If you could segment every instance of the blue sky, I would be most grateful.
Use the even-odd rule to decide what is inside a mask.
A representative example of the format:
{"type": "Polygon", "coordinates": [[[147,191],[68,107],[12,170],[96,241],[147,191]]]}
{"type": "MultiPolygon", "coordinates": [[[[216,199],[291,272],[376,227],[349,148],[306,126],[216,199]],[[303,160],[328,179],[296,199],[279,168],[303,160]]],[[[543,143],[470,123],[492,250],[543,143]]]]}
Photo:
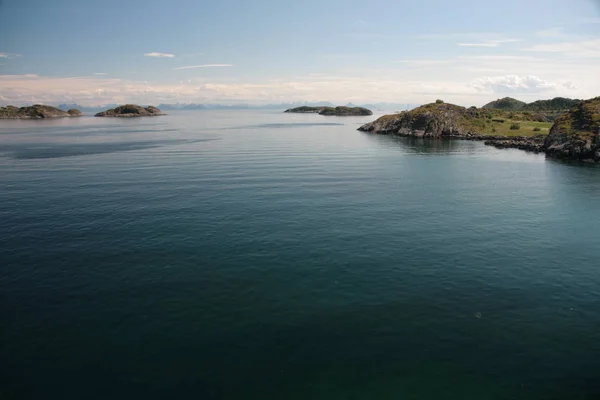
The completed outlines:
{"type": "Polygon", "coordinates": [[[558,96],[591,97],[600,95],[600,0],[510,0],[493,3],[469,0],[413,2],[401,1],[245,1],[233,0],[217,1],[165,0],[87,2],[68,0],[0,0],[0,103],[12,103],[72,101],[87,105],[120,102],[159,103],[163,102],[264,103],[291,101],[375,102],[422,103],[440,98],[465,105],[478,105],[506,95],[528,100],[558,96]]]}

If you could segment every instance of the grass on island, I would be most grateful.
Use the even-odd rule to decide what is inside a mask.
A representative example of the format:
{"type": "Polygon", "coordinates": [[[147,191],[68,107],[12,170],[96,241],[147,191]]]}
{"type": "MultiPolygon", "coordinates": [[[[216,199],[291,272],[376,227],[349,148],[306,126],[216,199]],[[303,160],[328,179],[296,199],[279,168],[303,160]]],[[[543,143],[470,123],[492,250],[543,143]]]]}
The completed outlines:
{"type": "MultiPolygon", "coordinates": [[[[452,121],[456,117],[456,124],[466,130],[481,135],[492,135],[512,137],[519,136],[529,137],[548,134],[552,124],[545,115],[526,111],[515,111],[493,110],[472,107],[468,109],[438,100],[434,103],[428,104],[407,112],[401,113],[413,120],[413,128],[422,129],[427,120],[421,118],[427,114],[437,115],[438,120],[452,121]]],[[[399,118],[398,114],[388,118],[399,118]]]]}
{"type": "Polygon", "coordinates": [[[482,109],[470,110],[463,118],[463,123],[471,128],[476,132],[483,135],[495,135],[512,137],[519,136],[530,137],[540,135],[548,135],[553,123],[547,121],[543,115],[527,112],[509,112],[498,110],[491,111],[482,109]]]}
{"type": "Polygon", "coordinates": [[[499,122],[491,121],[486,124],[486,134],[508,136],[526,136],[547,135],[553,123],[547,122],[528,121],[516,120],[505,120],[505,122],[499,122]],[[520,129],[510,129],[514,125],[518,125],[520,129]]]}

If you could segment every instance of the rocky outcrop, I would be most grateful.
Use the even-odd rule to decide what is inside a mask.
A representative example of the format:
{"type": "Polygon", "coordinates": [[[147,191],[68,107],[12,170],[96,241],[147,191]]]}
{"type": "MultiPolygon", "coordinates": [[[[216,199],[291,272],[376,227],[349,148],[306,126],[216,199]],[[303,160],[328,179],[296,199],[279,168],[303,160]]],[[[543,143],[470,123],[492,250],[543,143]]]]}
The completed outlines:
{"type": "Polygon", "coordinates": [[[72,109],[67,112],[51,106],[35,104],[37,105],[18,108],[13,106],[0,107],[0,119],[44,119],[49,118],[72,117],[84,115],[78,110],[72,109]]]}
{"type": "Polygon", "coordinates": [[[569,111],[557,118],[549,133],[544,143],[544,150],[548,156],[557,158],[574,159],[586,162],[593,162],[600,163],[600,96],[580,103],[569,111]]]}
{"type": "Polygon", "coordinates": [[[74,117],[77,116],[83,116],[83,114],[80,110],[76,109],[69,109],[67,112],[69,115],[70,116],[74,117]]]}
{"type": "Polygon", "coordinates": [[[501,149],[510,148],[514,148],[537,153],[545,151],[543,147],[546,136],[544,135],[537,135],[532,137],[521,136],[515,137],[483,137],[482,140],[485,140],[484,144],[501,149]]]}
{"type": "Polygon", "coordinates": [[[340,106],[336,107],[324,107],[319,113],[320,115],[331,116],[368,116],[373,114],[371,110],[361,107],[355,107],[340,106]]]}
{"type": "Polygon", "coordinates": [[[151,106],[145,108],[138,105],[131,104],[127,104],[95,114],[95,117],[131,117],[154,116],[165,115],[161,110],[155,107],[151,106]]]}
{"type": "Polygon", "coordinates": [[[361,126],[358,130],[383,134],[392,134],[401,136],[466,138],[480,135],[485,128],[485,121],[488,116],[488,112],[473,107],[468,109],[463,107],[439,101],[416,108],[412,110],[390,115],[383,116],[373,122],[361,126]]]}
{"type": "Polygon", "coordinates": [[[318,107],[302,106],[300,107],[292,108],[285,110],[285,113],[320,113],[323,109],[325,107],[318,107]]]}
{"type": "Polygon", "coordinates": [[[437,138],[479,140],[497,148],[513,148],[535,152],[544,152],[550,157],[578,160],[590,163],[600,163],[600,97],[579,103],[569,111],[560,115],[553,124],[548,135],[539,134],[530,136],[495,135],[494,123],[504,124],[504,120],[495,119],[497,111],[488,109],[466,108],[441,102],[424,105],[413,110],[384,116],[359,128],[361,131],[392,135],[437,138]]]}
{"type": "Polygon", "coordinates": [[[296,108],[288,109],[284,112],[289,113],[318,113],[319,115],[332,116],[368,116],[373,114],[371,110],[361,107],[349,107],[345,106],[331,107],[324,106],[318,107],[301,106],[296,108]]]}

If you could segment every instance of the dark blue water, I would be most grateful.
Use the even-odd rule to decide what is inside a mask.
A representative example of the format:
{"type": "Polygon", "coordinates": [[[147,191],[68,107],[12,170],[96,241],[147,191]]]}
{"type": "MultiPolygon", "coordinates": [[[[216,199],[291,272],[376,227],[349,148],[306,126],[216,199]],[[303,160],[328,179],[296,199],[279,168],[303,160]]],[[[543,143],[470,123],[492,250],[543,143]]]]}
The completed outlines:
{"type": "Polygon", "coordinates": [[[343,118],[246,111],[198,111],[148,119],[67,119],[51,121],[3,121],[0,126],[0,399],[22,399],[596,399],[600,397],[600,169],[554,162],[517,150],[497,150],[475,142],[413,140],[361,134],[355,128],[374,117],[343,118]]]}

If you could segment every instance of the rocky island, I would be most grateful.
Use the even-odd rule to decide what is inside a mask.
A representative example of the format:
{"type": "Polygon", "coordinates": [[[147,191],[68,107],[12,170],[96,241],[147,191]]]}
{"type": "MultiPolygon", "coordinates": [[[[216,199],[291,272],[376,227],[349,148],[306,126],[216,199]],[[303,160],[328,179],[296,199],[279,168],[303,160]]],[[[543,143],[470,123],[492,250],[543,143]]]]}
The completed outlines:
{"type": "MultiPolygon", "coordinates": [[[[358,130],[372,133],[414,137],[480,140],[498,148],[515,148],[537,152],[543,152],[552,157],[581,160],[587,162],[600,162],[600,97],[585,101],[575,101],[573,108],[553,118],[558,110],[548,110],[550,116],[532,111],[522,111],[524,107],[513,102],[505,102],[511,111],[490,107],[478,108],[474,107],[468,108],[446,103],[440,100],[414,109],[396,114],[382,116],[375,121],[361,126],[358,130]],[[555,118],[554,124],[547,121],[555,118]]],[[[545,107],[538,102],[534,102],[538,109],[545,107]]],[[[557,101],[562,105],[571,103],[561,101],[557,101]]]]}
{"type": "Polygon", "coordinates": [[[132,117],[155,116],[166,115],[165,113],[161,112],[161,110],[157,108],[152,106],[144,107],[137,105],[131,104],[127,104],[95,114],[95,117],[132,117]]]}
{"type": "Polygon", "coordinates": [[[600,96],[592,99],[582,102],[566,113],[557,118],[544,142],[544,150],[548,156],[567,159],[577,159],[589,163],[593,162],[600,163],[600,96]]]}
{"type": "Polygon", "coordinates": [[[373,114],[371,110],[361,107],[350,107],[344,106],[330,107],[326,106],[316,107],[303,106],[299,107],[293,108],[285,110],[285,113],[318,113],[319,115],[332,116],[368,116],[373,114]]]}
{"type": "Polygon", "coordinates": [[[82,116],[83,114],[78,109],[69,109],[68,111],[64,111],[55,107],[37,104],[36,105],[18,108],[14,106],[0,107],[0,119],[45,119],[49,118],[72,117],[82,116]]]}

